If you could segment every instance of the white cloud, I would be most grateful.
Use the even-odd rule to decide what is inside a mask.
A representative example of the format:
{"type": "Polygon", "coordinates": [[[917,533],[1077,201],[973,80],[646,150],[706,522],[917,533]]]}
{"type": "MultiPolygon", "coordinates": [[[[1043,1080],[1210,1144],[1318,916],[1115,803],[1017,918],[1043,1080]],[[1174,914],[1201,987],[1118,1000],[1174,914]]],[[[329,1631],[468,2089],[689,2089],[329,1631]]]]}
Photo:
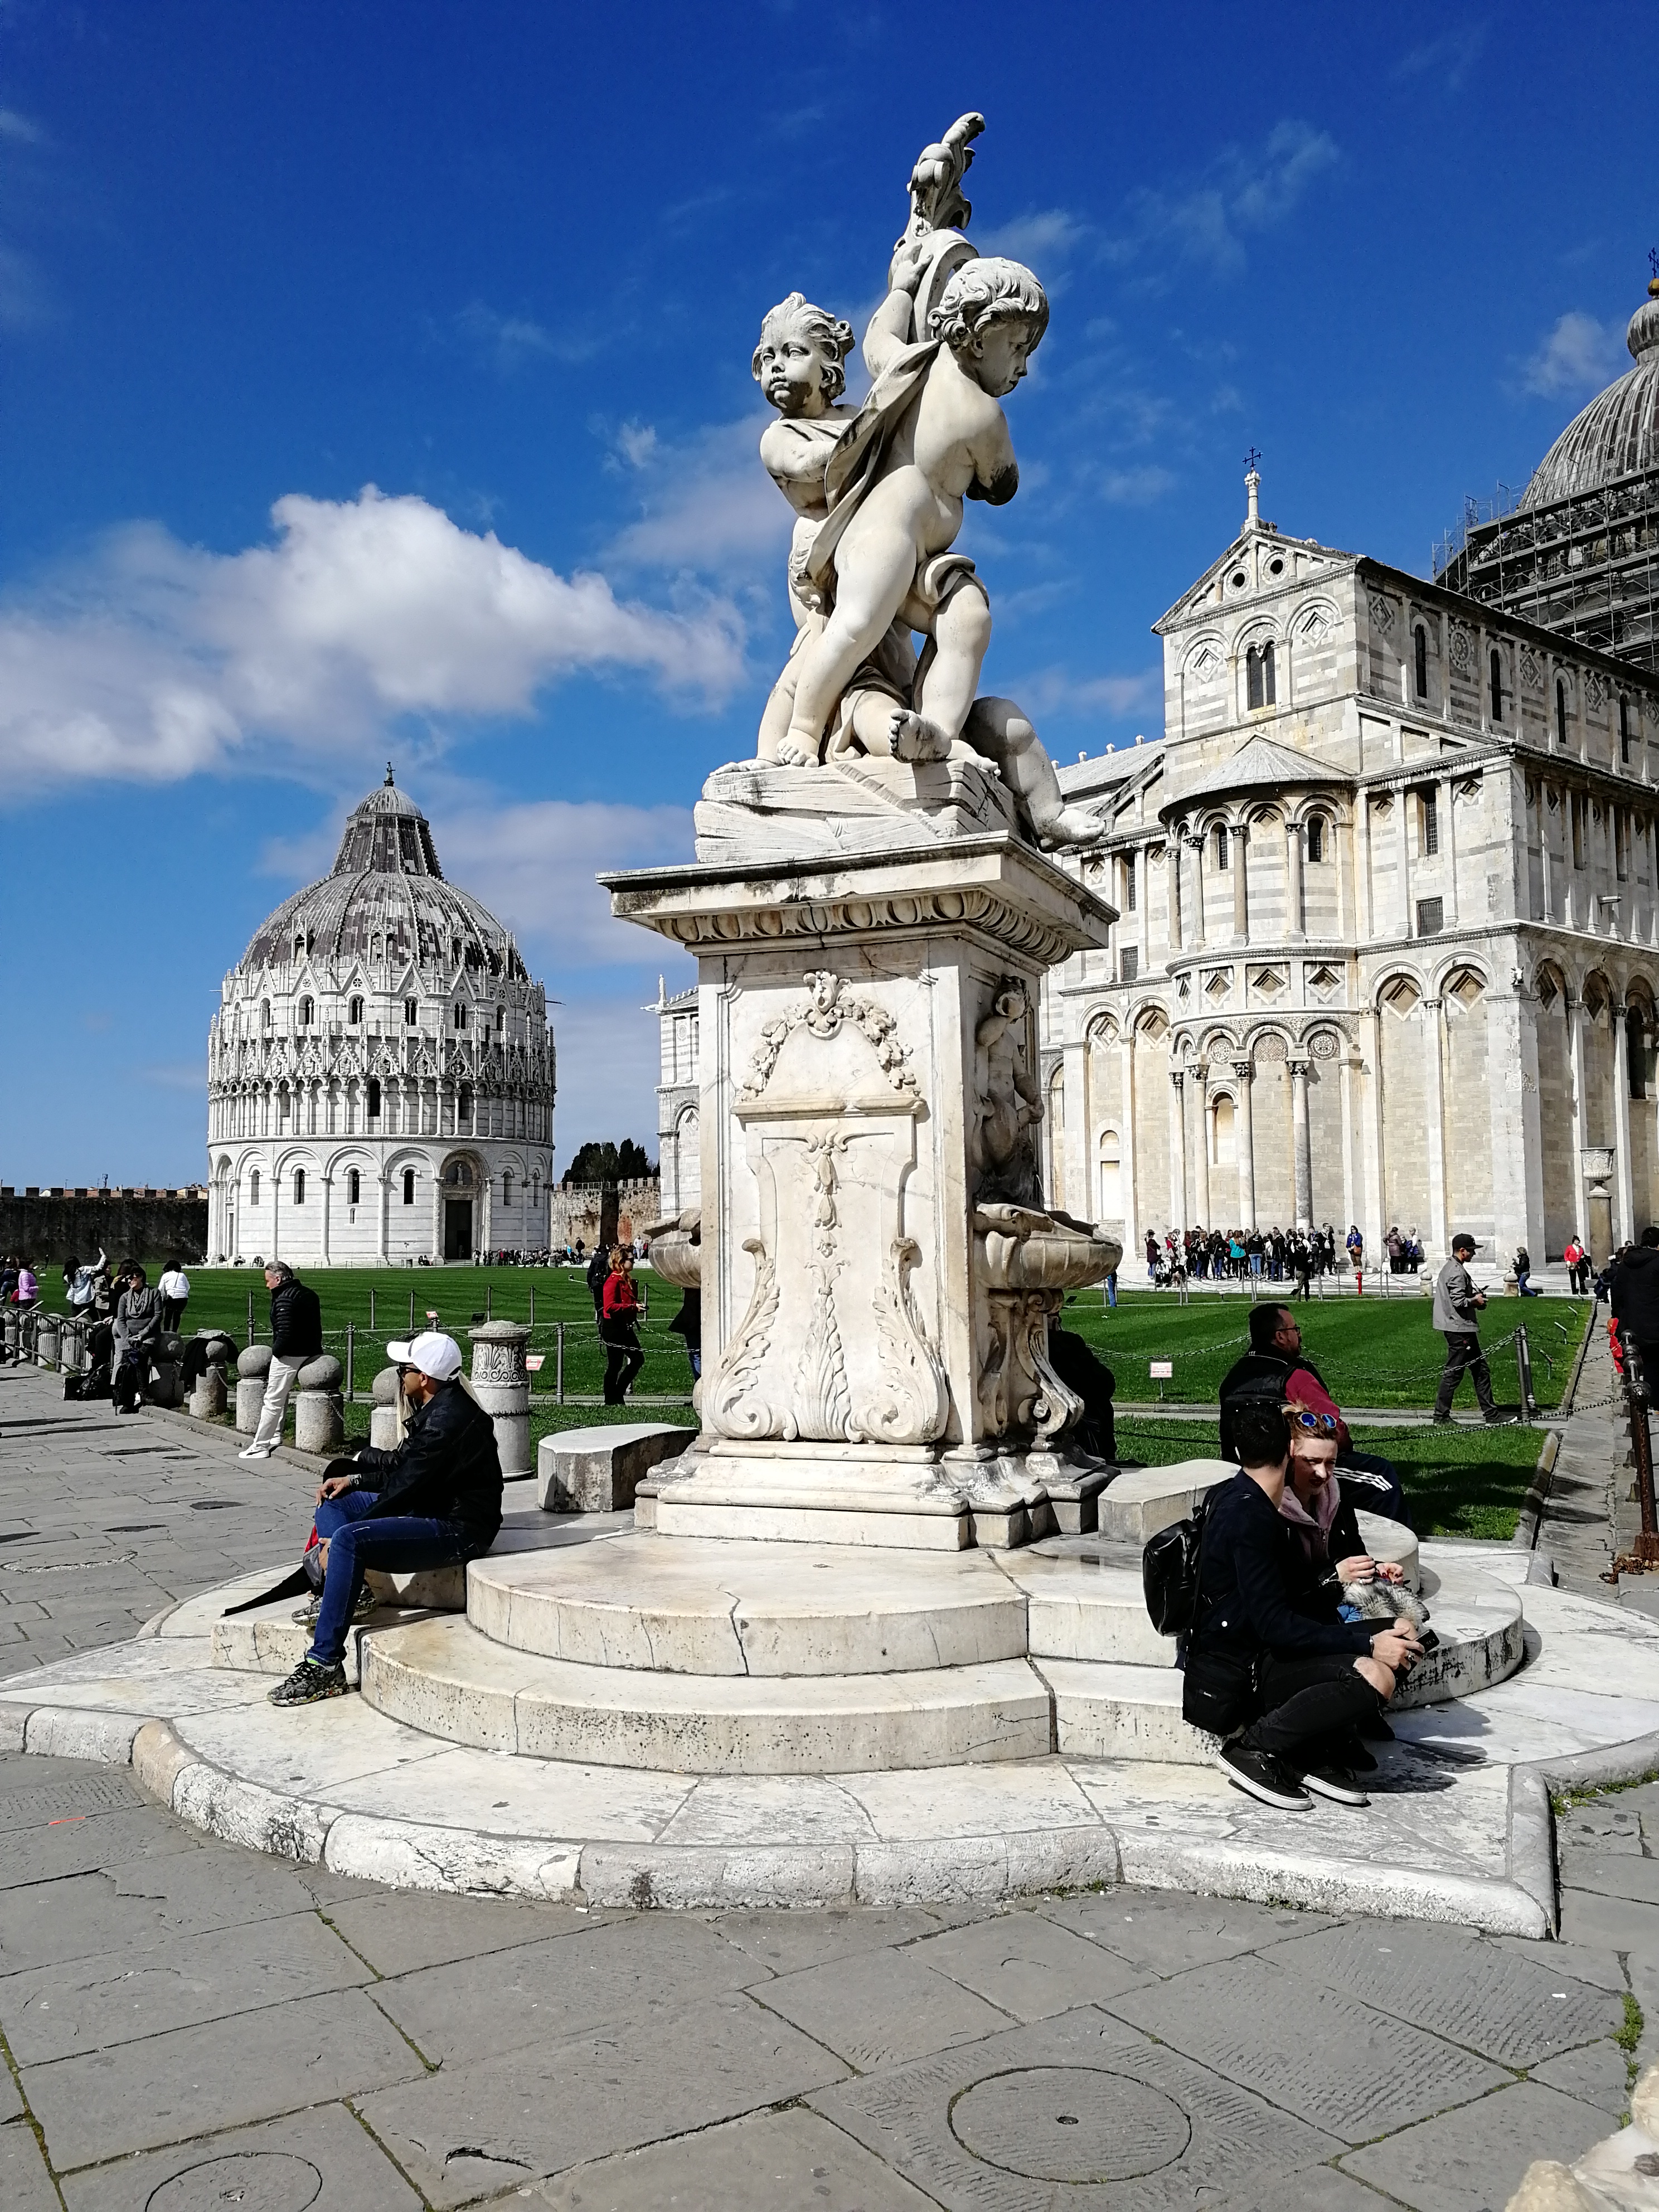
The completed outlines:
{"type": "Polygon", "coordinates": [[[1101,479],[1101,495],[1110,505],[1144,506],[1154,503],[1178,481],[1171,471],[1156,464],[1105,471],[1101,479]]]}
{"type": "MultiPolygon", "coordinates": [[[[653,1163],[658,1159],[656,1086],[659,1074],[659,1037],[657,1019],[644,1009],[655,998],[656,972],[654,967],[641,989],[571,1002],[551,1011],[557,1060],[555,1120],[555,1174],[561,1176],[583,1143],[631,1138],[642,1146],[653,1163]]],[[[671,995],[696,979],[690,962],[681,959],[676,966],[662,963],[671,995]]]]}
{"type": "Polygon", "coordinates": [[[1224,149],[1203,177],[1182,191],[1142,189],[1129,200],[1129,229],[1106,248],[1108,258],[1127,263],[1146,252],[1201,260],[1215,270],[1237,270],[1246,260],[1245,238],[1285,222],[1315,181],[1339,162],[1339,149],[1330,135],[1294,118],[1279,123],[1259,147],[1224,149]]]}
{"type": "Polygon", "coordinates": [[[1066,260],[1087,233],[1087,226],[1065,209],[1055,209],[1027,213],[981,235],[977,240],[981,253],[1007,257],[1033,267],[1040,259],[1055,263],[1066,260]]]}
{"type": "Polygon", "coordinates": [[[481,802],[459,809],[446,806],[434,829],[445,874],[481,899],[531,951],[544,950],[544,965],[535,971],[552,976],[579,963],[649,963],[673,949],[640,926],[615,920],[596,873],[691,860],[694,851],[690,810],[672,805],[648,807],[617,803],[547,800],[498,805],[481,802]]]}
{"type": "Polygon", "coordinates": [[[575,672],[636,672],[672,692],[721,700],[742,678],[741,623],[733,606],[718,599],[676,613],[618,599],[602,574],[560,575],[488,534],[468,532],[422,498],[384,496],[371,485],[353,502],[289,495],[275,505],[276,542],[225,556],[185,545],[156,525],[136,525],[111,534],[89,561],[30,598],[0,603],[0,769],[9,797],[90,777],[160,783],[224,767],[256,739],[265,741],[259,763],[302,769],[373,752],[409,718],[528,715],[544,688],[575,672]]]}
{"type": "Polygon", "coordinates": [[[639,472],[642,512],[639,519],[621,531],[605,550],[607,562],[624,566],[687,570],[723,577],[736,570],[752,583],[757,557],[775,553],[779,558],[777,587],[782,591],[782,560],[793,523],[793,512],[760,463],[757,443],[769,416],[758,411],[732,422],[708,427],[682,444],[662,441],[655,436],[629,457],[639,472]]]}
{"type": "Polygon", "coordinates": [[[1091,678],[1077,677],[1063,665],[1054,665],[1026,675],[1013,688],[1013,696],[1039,723],[1043,717],[1060,714],[1113,718],[1127,716],[1161,698],[1163,680],[1161,666],[1131,675],[1106,675],[1091,678]]]}
{"type": "Polygon", "coordinates": [[[657,433],[653,426],[630,422],[623,423],[617,433],[616,449],[619,457],[631,467],[640,469],[647,466],[654,455],[657,445],[657,433]]]}
{"type": "Polygon", "coordinates": [[[586,361],[599,350],[601,341],[592,328],[573,325],[556,333],[527,316],[503,313],[475,299],[456,314],[453,326],[461,341],[501,375],[510,376],[536,360],[553,360],[568,365],[586,361]]]}
{"type": "Polygon", "coordinates": [[[1527,392],[1547,398],[1598,391],[1617,377],[1625,364],[1622,325],[1601,323],[1587,313],[1571,310],[1561,316],[1522,368],[1522,386],[1527,392]]]}
{"type": "Polygon", "coordinates": [[[1396,82],[1429,76],[1442,92],[1460,90],[1473,64],[1485,49],[1489,25],[1481,21],[1455,26],[1438,37],[1410,48],[1392,70],[1391,76],[1396,82]]]}

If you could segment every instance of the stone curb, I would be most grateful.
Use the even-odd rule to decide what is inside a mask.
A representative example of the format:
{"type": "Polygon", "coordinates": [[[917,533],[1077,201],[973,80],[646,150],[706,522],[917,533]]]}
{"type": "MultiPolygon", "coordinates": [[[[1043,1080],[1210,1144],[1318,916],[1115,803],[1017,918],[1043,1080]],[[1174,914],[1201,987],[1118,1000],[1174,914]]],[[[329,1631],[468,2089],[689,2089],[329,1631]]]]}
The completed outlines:
{"type": "MultiPolygon", "coordinates": [[[[241,1431],[226,1428],[216,1422],[198,1419],[181,1408],[147,1405],[142,1409],[146,1414],[182,1426],[203,1439],[213,1439],[232,1448],[228,1455],[238,1458],[241,1447],[241,1431]]],[[[280,1443],[270,1455],[270,1462],[280,1462],[314,1475],[321,1475],[335,1455],[319,1455],[301,1452],[293,1446],[280,1443]]]]}
{"type": "Polygon", "coordinates": [[[166,1719],[45,1704],[17,1711],[0,1707],[0,1748],[129,1765],[144,1793],[201,1832],[247,1848],[399,1888],[454,1894],[510,1896],[624,1909],[837,1908],[969,1902],[987,1904],[1049,1892],[1097,1888],[1119,1883],[1334,1912],[1359,1912],[1479,1926],[1489,1933],[1548,1938],[1558,1932],[1550,1786],[1590,1786],[1636,1778],[1659,1764],[1659,1735],[1511,1771],[1507,1874],[1489,1880],[1329,1859],[1322,1862],[1229,1842],[1196,1843],[1109,1825],[939,1838],[740,1845],[637,1844],[492,1833],[375,1815],[295,1797],[229,1774],[184,1744],[166,1719]]]}

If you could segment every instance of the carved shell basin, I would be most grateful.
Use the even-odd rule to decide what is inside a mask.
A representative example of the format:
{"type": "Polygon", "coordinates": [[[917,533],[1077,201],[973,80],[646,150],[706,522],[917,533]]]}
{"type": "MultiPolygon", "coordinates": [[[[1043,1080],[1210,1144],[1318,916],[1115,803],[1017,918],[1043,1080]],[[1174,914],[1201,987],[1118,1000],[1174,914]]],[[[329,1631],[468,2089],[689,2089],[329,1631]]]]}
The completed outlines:
{"type": "Polygon", "coordinates": [[[986,1281],[989,1288],[1011,1291],[1071,1290],[1102,1281],[1121,1263],[1121,1249],[1117,1241],[1041,1216],[1024,1212],[1008,1225],[993,1224],[981,1212],[975,1222],[983,1238],[986,1281]]]}
{"type": "Polygon", "coordinates": [[[676,1228],[653,1237],[649,1246],[649,1261],[656,1273],[667,1283],[683,1291],[701,1287],[701,1248],[690,1231],[676,1228]]]}

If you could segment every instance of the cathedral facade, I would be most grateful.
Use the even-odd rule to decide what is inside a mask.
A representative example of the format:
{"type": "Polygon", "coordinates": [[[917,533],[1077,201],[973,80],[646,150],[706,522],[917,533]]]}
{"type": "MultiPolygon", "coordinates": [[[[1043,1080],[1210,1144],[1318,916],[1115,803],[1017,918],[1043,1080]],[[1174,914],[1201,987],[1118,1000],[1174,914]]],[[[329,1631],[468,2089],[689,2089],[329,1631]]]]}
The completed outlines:
{"type": "Polygon", "coordinates": [[[209,1037],[210,1261],[260,1258],[336,1265],[470,1261],[485,1251],[540,1249],[549,1243],[556,1060],[544,987],[530,976],[511,936],[480,902],[444,879],[428,823],[389,775],[349,816],[331,874],[288,899],[263,924],[224,982],[209,1037]]]}
{"type": "Polygon", "coordinates": [[[1099,856],[1078,862],[1120,912],[1109,949],[1078,955],[1050,975],[1042,1011],[1048,1177],[1053,1201],[1121,1235],[1132,1268],[1150,1230],[1358,1224],[1374,1256],[1390,1226],[1416,1231],[1433,1259],[1465,1228],[1500,1265],[1523,1243],[1537,1264],[1577,1231],[1600,1251],[1659,1216],[1659,688],[1646,666],[1369,559],[1285,535],[1260,517],[1254,472],[1243,532],[1163,619],[1165,729],[1161,739],[1061,770],[1062,786],[1109,825],[1099,856]]]}

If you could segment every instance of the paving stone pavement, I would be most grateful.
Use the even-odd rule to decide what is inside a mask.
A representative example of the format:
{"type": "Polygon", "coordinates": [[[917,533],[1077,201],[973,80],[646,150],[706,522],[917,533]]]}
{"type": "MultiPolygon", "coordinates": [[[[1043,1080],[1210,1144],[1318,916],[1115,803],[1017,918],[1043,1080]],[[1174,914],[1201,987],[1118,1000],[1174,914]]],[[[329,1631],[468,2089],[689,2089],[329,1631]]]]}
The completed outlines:
{"type": "MultiPolygon", "coordinates": [[[[574,2212],[1097,2212],[1097,2208],[1466,2212],[1501,2206],[1532,2156],[1571,2158],[1619,2123],[1628,2094],[1627,1996],[1642,2008],[1641,2062],[1659,2058],[1659,1783],[1588,1800],[1561,1816],[1562,1942],[1554,1944],[1121,1887],[999,1909],[646,1915],[397,1892],[217,1844],[143,1798],[128,1770],[37,1755],[0,1754],[0,2191],[4,2212],[404,2211],[496,2199],[574,2212]]],[[[297,1466],[240,1467],[230,1445],[152,1419],[57,1406],[44,1378],[0,1368],[0,1657],[12,1670],[123,1638],[163,1604],[246,1569],[286,1565],[306,1515],[310,1480],[297,1466]]]]}

